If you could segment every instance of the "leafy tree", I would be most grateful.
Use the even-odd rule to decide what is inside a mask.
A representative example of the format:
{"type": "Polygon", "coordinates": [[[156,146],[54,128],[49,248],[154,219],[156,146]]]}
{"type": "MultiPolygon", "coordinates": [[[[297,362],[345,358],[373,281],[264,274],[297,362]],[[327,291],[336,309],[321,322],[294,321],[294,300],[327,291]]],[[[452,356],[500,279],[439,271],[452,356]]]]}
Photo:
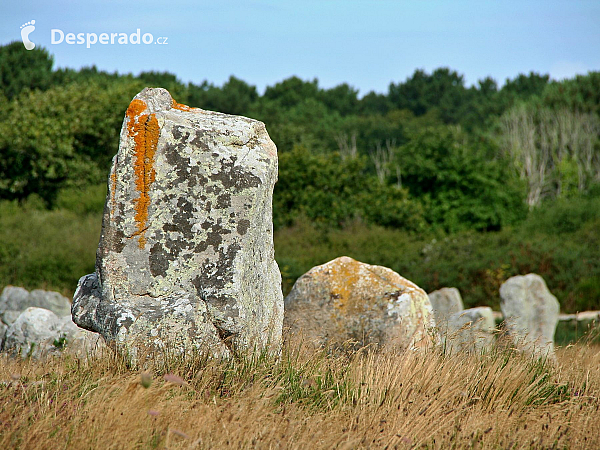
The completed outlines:
{"type": "Polygon", "coordinates": [[[417,116],[423,115],[433,108],[438,108],[445,123],[458,123],[460,118],[459,112],[466,93],[463,76],[447,68],[438,68],[430,75],[422,70],[416,70],[412,77],[401,83],[396,84],[391,83],[389,87],[389,100],[399,109],[407,109],[411,111],[417,116]]]}
{"type": "Polygon", "coordinates": [[[189,94],[189,104],[200,108],[238,115],[248,115],[254,102],[258,99],[258,94],[255,87],[231,75],[227,82],[220,88],[213,85],[205,81],[199,87],[191,84],[188,86],[189,94]]]}
{"type": "Polygon", "coordinates": [[[251,112],[251,116],[266,123],[269,134],[281,152],[289,151],[296,145],[301,145],[315,152],[328,152],[336,148],[335,137],[339,130],[341,120],[337,112],[332,112],[319,100],[309,97],[288,108],[282,108],[278,102],[262,99],[251,112]]]}
{"type": "Polygon", "coordinates": [[[107,89],[116,82],[121,81],[133,81],[136,79],[130,74],[122,75],[116,72],[111,73],[97,69],[95,65],[83,67],[77,70],[70,68],[59,68],[52,73],[52,86],[65,86],[72,83],[79,83],[83,84],[90,83],[94,83],[98,88],[107,89]]]}
{"type": "Polygon", "coordinates": [[[503,149],[510,157],[521,178],[528,184],[527,204],[533,209],[543,198],[570,195],[577,190],[584,192],[591,184],[600,180],[600,119],[596,114],[575,112],[562,108],[556,110],[543,106],[539,99],[520,104],[510,109],[500,118],[499,139],[503,149]]]}
{"type": "Polygon", "coordinates": [[[265,91],[264,98],[271,101],[275,101],[281,108],[285,109],[293,107],[309,98],[316,99],[320,99],[320,92],[317,79],[310,81],[304,81],[297,77],[293,76],[278,83],[271,87],[267,87],[265,91]]]}
{"type": "Polygon", "coordinates": [[[359,91],[344,83],[333,88],[322,91],[321,97],[323,102],[330,110],[338,112],[340,115],[344,116],[356,113],[359,102],[357,96],[359,91]]]}
{"type": "Polygon", "coordinates": [[[365,173],[366,159],[361,157],[342,160],[338,154],[314,155],[302,146],[297,146],[291,151],[280,155],[280,173],[274,196],[274,222],[276,227],[288,226],[301,217],[306,217],[316,224],[339,227],[346,222],[359,218],[371,223],[410,230],[420,230],[424,224],[420,207],[409,199],[406,191],[394,186],[383,186],[377,182],[376,178],[365,173]]]}
{"type": "Polygon", "coordinates": [[[379,146],[384,145],[388,142],[394,146],[404,144],[407,140],[407,136],[406,127],[414,122],[414,116],[410,111],[404,110],[401,111],[393,110],[384,115],[377,114],[358,116],[348,116],[342,121],[340,137],[344,139],[354,136],[356,141],[356,145],[359,153],[367,155],[372,151],[379,146]]]}
{"type": "Polygon", "coordinates": [[[586,75],[578,75],[573,79],[550,83],[546,86],[541,95],[543,104],[556,110],[564,109],[566,108],[572,111],[594,113],[600,117],[600,71],[590,72],[586,75]]]}
{"type": "Polygon", "coordinates": [[[21,42],[16,41],[0,47],[0,91],[10,100],[16,96],[25,89],[39,89],[44,90],[49,88],[52,83],[52,74],[53,58],[45,48],[37,47],[30,51],[26,50],[21,42]]]}
{"type": "Polygon", "coordinates": [[[57,191],[62,187],[95,184],[105,181],[112,156],[116,153],[123,114],[132,97],[142,88],[142,84],[138,81],[114,83],[109,89],[102,89],[95,83],[73,83],[64,87],[56,86],[44,91],[26,91],[9,103],[5,115],[0,123],[0,199],[23,199],[33,193],[39,194],[50,206],[54,202],[57,191]]]}
{"type": "Polygon", "coordinates": [[[371,91],[361,99],[359,101],[357,112],[363,115],[378,114],[385,114],[393,108],[393,104],[387,96],[383,94],[379,94],[373,91],[371,91]]]}
{"type": "Polygon", "coordinates": [[[513,80],[507,79],[505,85],[502,87],[501,92],[504,96],[509,96],[523,100],[525,100],[531,97],[540,95],[544,90],[549,81],[549,75],[542,75],[535,72],[530,72],[528,75],[520,74],[515,78],[513,80]]]}
{"type": "Polygon", "coordinates": [[[189,82],[187,86],[188,98],[188,102],[189,106],[202,108],[205,109],[211,109],[207,107],[208,102],[208,91],[215,89],[221,89],[217,87],[210,83],[205,79],[200,85],[189,82]]]}
{"type": "Polygon", "coordinates": [[[524,206],[522,187],[504,161],[496,159],[491,159],[487,156],[496,151],[480,147],[493,145],[488,142],[475,144],[469,143],[467,136],[455,129],[444,127],[421,129],[409,142],[398,149],[398,163],[401,167],[402,175],[402,186],[408,188],[411,196],[422,201],[425,207],[427,221],[433,225],[437,225],[450,232],[466,229],[485,230],[497,230],[522,218],[526,211],[524,206]]]}

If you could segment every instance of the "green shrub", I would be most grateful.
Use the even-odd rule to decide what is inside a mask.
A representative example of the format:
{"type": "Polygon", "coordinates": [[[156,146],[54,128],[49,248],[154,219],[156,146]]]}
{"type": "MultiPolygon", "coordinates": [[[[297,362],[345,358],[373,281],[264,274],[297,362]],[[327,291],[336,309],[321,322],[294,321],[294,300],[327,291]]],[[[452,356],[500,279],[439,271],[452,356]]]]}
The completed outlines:
{"type": "Polygon", "coordinates": [[[279,172],[279,180],[275,188],[273,203],[275,229],[289,225],[303,216],[322,226],[338,227],[357,218],[373,224],[411,230],[423,229],[424,224],[423,213],[420,204],[409,199],[407,191],[394,185],[381,185],[374,176],[368,174],[365,169],[366,161],[363,157],[342,159],[338,154],[313,154],[305,148],[298,146],[291,151],[280,155],[279,172]]]}
{"type": "Polygon", "coordinates": [[[552,293],[558,298],[563,312],[573,312],[600,308],[600,249],[600,219],[579,224],[577,232],[561,234],[545,232],[542,225],[536,232],[536,216],[534,215],[522,226],[497,232],[480,233],[469,231],[446,235],[430,232],[417,234],[354,222],[342,229],[318,229],[306,221],[299,221],[295,226],[278,230],[275,234],[276,257],[284,268],[284,294],[291,288],[295,279],[313,267],[343,255],[368,263],[389,267],[414,282],[429,292],[447,286],[457,287],[461,292],[466,307],[487,306],[499,309],[499,287],[508,277],[535,272],[543,277],[552,293]]]}
{"type": "Polygon", "coordinates": [[[100,234],[101,220],[100,214],[93,214],[82,216],[66,210],[58,210],[52,211],[29,209],[18,206],[16,202],[2,201],[0,205],[0,289],[9,284],[22,286],[28,289],[42,288],[59,291],[68,296],[72,295],[80,277],[94,270],[95,254],[100,234]]]}
{"type": "Polygon", "coordinates": [[[66,188],[59,191],[57,196],[56,207],[60,209],[64,209],[81,215],[86,214],[95,214],[102,213],[106,198],[107,188],[106,184],[99,184],[87,186],[80,188],[66,188]]]}
{"type": "Polygon", "coordinates": [[[432,127],[418,131],[408,143],[399,148],[397,158],[402,175],[402,185],[408,189],[411,197],[424,203],[427,222],[448,232],[468,230],[495,231],[518,222],[526,216],[523,187],[507,166],[507,162],[492,156],[498,153],[490,142],[470,143],[467,136],[454,128],[432,127]]]}

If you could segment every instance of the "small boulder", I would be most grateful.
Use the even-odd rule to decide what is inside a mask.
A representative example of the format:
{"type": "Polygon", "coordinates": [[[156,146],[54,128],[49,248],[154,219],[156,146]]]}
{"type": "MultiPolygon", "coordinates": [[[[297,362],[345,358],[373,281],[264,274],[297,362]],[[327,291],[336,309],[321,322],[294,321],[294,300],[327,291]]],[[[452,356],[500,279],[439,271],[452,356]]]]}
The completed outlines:
{"type": "Polygon", "coordinates": [[[12,324],[19,316],[23,311],[24,310],[5,310],[7,311],[0,312],[0,321],[5,324],[8,325],[12,324]]]}
{"type": "Polygon", "coordinates": [[[446,350],[450,353],[461,351],[472,353],[478,353],[492,345],[494,340],[495,324],[492,308],[487,307],[476,307],[451,314],[448,318],[447,325],[447,330],[444,334],[446,345],[446,350]]]}
{"type": "Polygon", "coordinates": [[[71,301],[57,292],[38,289],[35,290],[31,291],[29,296],[30,306],[34,306],[47,309],[54,312],[59,317],[71,314],[71,301]]]}
{"type": "Polygon", "coordinates": [[[5,286],[0,295],[0,312],[8,310],[24,310],[31,305],[27,305],[29,296],[29,292],[25,289],[21,287],[13,286],[5,286]]]}
{"type": "Polygon", "coordinates": [[[451,288],[445,287],[428,294],[433,310],[436,325],[443,331],[443,328],[447,323],[450,316],[463,310],[464,308],[460,292],[457,288],[449,287],[451,288]]]}
{"type": "Polygon", "coordinates": [[[426,293],[415,284],[386,267],[366,264],[347,257],[340,257],[325,264],[313,268],[297,280],[291,291],[285,299],[285,326],[289,327],[291,332],[301,335],[305,339],[318,346],[330,344],[338,345],[348,341],[354,341],[360,346],[372,343],[397,346],[407,348],[426,344],[430,338],[430,329],[435,326],[430,303],[426,293]]]}
{"type": "Polygon", "coordinates": [[[505,319],[505,324],[508,334],[516,346],[541,357],[554,357],[554,334],[558,322],[559,308],[559,303],[555,296],[550,293],[543,278],[535,274],[511,277],[500,286],[501,309],[505,319]]]}
{"type": "Polygon", "coordinates": [[[66,352],[73,354],[79,357],[98,355],[104,352],[109,351],[102,336],[98,333],[92,332],[78,327],[72,320],[71,314],[59,319],[60,330],[59,335],[64,338],[64,342],[63,347],[66,352]]]}
{"type": "Polygon", "coordinates": [[[29,356],[38,357],[50,350],[55,339],[59,339],[60,326],[58,317],[51,311],[43,308],[31,307],[23,311],[7,330],[4,343],[4,351],[15,353],[24,357],[29,356]]]}
{"type": "Polygon", "coordinates": [[[22,356],[37,358],[54,354],[59,354],[63,351],[72,352],[79,356],[91,355],[95,351],[103,350],[106,346],[100,335],[79,328],[72,321],[70,315],[60,318],[51,311],[43,308],[30,307],[23,311],[20,315],[7,329],[3,346],[4,351],[22,356]]]}

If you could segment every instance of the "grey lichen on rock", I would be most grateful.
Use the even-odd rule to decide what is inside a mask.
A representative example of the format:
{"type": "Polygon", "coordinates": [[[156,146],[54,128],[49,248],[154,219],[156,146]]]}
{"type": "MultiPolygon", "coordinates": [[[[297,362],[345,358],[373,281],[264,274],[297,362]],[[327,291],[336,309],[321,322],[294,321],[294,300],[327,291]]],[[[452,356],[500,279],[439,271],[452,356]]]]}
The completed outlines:
{"type": "Polygon", "coordinates": [[[165,89],[145,88],[130,104],[122,127],[119,150],[112,163],[95,272],[80,279],[72,309],[74,321],[82,327],[101,333],[105,339],[135,356],[140,346],[162,349],[169,347],[183,351],[198,350],[217,356],[229,356],[232,352],[267,349],[278,351],[281,341],[283,306],[280,271],[274,259],[272,216],[272,191],[277,178],[277,151],[263,124],[255,120],[192,108],[176,103],[165,89]]]}
{"type": "Polygon", "coordinates": [[[535,273],[522,276],[514,276],[505,281],[500,287],[501,307],[505,320],[506,330],[516,346],[536,356],[544,358],[554,358],[554,336],[558,320],[560,306],[558,300],[549,290],[543,278],[535,273]]]}
{"type": "Polygon", "coordinates": [[[436,324],[442,331],[446,325],[450,316],[456,313],[463,311],[464,308],[462,299],[459,289],[452,287],[445,287],[428,294],[432,306],[436,324]]]}
{"type": "Polygon", "coordinates": [[[448,353],[454,353],[459,351],[463,351],[471,353],[479,353],[485,350],[489,350],[494,342],[495,324],[492,308],[487,307],[478,307],[456,312],[448,316],[447,325],[442,334],[445,344],[445,348],[448,353]]]}

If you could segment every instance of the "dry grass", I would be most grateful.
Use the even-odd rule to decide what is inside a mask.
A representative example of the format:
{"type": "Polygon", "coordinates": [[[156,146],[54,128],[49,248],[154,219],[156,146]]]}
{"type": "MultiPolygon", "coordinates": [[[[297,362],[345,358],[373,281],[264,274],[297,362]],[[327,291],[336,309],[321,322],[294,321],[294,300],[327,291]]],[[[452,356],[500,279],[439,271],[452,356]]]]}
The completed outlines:
{"type": "Polygon", "coordinates": [[[600,448],[600,348],[578,345],[558,350],[556,366],[537,363],[500,348],[481,356],[443,356],[437,349],[399,354],[364,350],[354,354],[315,352],[298,345],[288,345],[279,361],[262,355],[251,360],[219,362],[198,358],[167,362],[146,372],[130,368],[112,354],[82,362],[65,356],[41,362],[14,360],[3,356],[0,365],[0,448],[304,448],[600,448]]]}

